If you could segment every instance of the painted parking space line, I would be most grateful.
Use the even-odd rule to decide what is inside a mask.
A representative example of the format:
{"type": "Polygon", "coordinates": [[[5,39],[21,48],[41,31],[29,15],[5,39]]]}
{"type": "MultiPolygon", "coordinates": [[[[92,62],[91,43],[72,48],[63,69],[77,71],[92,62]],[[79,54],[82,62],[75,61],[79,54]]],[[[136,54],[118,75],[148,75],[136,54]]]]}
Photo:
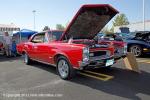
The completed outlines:
{"type": "Polygon", "coordinates": [[[80,72],[78,73],[84,76],[85,76],[96,79],[104,81],[106,81],[110,80],[114,78],[114,76],[106,75],[107,74],[98,73],[91,71],[82,71],[84,72],[80,72]]]}
{"type": "Polygon", "coordinates": [[[142,63],[150,63],[150,58],[149,60],[145,59],[137,59],[137,62],[142,63]]]}
{"type": "Polygon", "coordinates": [[[137,61],[140,63],[150,63],[150,61],[146,62],[148,61],[137,61]]]}
{"type": "Polygon", "coordinates": [[[150,61],[150,59],[135,59],[138,61],[150,61]]]}

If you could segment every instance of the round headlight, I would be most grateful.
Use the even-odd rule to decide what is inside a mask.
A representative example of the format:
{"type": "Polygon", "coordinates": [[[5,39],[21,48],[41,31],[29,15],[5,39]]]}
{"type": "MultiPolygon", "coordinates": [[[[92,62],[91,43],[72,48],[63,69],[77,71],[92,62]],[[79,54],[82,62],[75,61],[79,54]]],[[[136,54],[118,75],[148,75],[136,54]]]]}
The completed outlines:
{"type": "Polygon", "coordinates": [[[127,53],[127,43],[125,43],[124,46],[124,53],[127,53]]]}
{"type": "Polygon", "coordinates": [[[111,56],[111,52],[110,51],[106,51],[106,55],[109,56],[111,56]]]}
{"type": "Polygon", "coordinates": [[[83,48],[83,62],[89,61],[89,49],[90,48],[87,47],[83,48]]]}

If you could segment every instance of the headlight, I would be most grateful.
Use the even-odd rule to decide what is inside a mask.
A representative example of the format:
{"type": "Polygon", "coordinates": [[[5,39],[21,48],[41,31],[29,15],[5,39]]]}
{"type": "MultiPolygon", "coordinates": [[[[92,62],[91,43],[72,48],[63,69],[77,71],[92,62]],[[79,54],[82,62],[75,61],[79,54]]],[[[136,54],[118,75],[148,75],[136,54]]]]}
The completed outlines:
{"type": "Polygon", "coordinates": [[[111,56],[111,52],[110,51],[106,51],[106,55],[109,56],[111,56]]]}
{"type": "Polygon", "coordinates": [[[124,53],[127,53],[127,44],[125,42],[124,47],[124,53]]]}
{"type": "Polygon", "coordinates": [[[89,49],[90,48],[86,47],[84,48],[83,49],[83,62],[85,62],[89,61],[89,49]]]}

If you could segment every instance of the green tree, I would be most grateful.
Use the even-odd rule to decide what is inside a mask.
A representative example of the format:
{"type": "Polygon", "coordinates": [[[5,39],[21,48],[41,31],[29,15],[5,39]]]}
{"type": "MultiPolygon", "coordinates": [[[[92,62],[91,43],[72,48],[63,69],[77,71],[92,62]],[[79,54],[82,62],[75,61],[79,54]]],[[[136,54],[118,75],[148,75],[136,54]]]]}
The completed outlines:
{"type": "Polygon", "coordinates": [[[64,30],[66,28],[61,24],[56,24],[56,29],[59,30],[64,30]]]}
{"type": "Polygon", "coordinates": [[[45,26],[43,30],[44,31],[50,30],[51,29],[47,26],[45,26]]]}
{"type": "Polygon", "coordinates": [[[128,19],[125,14],[121,14],[119,15],[115,18],[113,22],[113,26],[117,26],[128,25],[129,23],[128,19]]]}
{"type": "Polygon", "coordinates": [[[109,30],[108,26],[106,26],[100,31],[103,33],[107,34],[111,33],[110,28],[109,30]]]}
{"type": "Polygon", "coordinates": [[[125,14],[121,14],[115,17],[117,18],[114,19],[112,28],[109,30],[112,32],[114,32],[114,27],[117,26],[128,25],[129,23],[128,19],[125,14]]]}

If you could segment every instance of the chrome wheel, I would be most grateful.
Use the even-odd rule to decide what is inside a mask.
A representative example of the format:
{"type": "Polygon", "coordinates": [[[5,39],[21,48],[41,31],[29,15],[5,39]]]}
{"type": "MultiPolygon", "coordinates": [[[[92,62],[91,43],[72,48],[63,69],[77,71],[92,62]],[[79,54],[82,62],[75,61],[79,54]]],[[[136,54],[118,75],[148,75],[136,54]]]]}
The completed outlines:
{"type": "Polygon", "coordinates": [[[66,60],[64,59],[60,59],[58,63],[58,71],[61,77],[64,78],[68,77],[69,73],[69,66],[66,60]]]}
{"type": "Polygon", "coordinates": [[[28,65],[31,63],[31,60],[27,54],[25,52],[24,57],[24,63],[28,65]]]}
{"type": "Polygon", "coordinates": [[[132,53],[136,56],[141,56],[142,52],[141,47],[137,46],[137,45],[133,46],[132,46],[130,50],[131,52],[132,53]]]}
{"type": "Polygon", "coordinates": [[[24,61],[27,65],[28,61],[28,57],[26,53],[24,56],[24,61]]]}

